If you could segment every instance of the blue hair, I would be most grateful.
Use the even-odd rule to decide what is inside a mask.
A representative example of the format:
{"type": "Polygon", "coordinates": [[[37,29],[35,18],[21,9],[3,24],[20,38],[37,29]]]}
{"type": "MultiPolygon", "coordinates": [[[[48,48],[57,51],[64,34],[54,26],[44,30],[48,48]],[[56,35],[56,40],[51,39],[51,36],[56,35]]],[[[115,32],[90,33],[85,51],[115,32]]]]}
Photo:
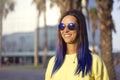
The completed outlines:
{"type": "MultiPolygon", "coordinates": [[[[87,31],[86,26],[85,19],[83,15],[80,11],[74,10],[69,10],[71,11],[67,11],[62,17],[61,16],[60,23],[64,17],[68,15],[72,15],[72,16],[76,17],[77,21],[79,25],[79,29],[77,33],[79,41],[78,45],[77,58],[78,62],[77,67],[75,73],[75,74],[79,74],[81,71],[82,73],[83,78],[85,75],[91,71],[92,61],[91,51],[89,49],[88,39],[87,35],[87,31]]],[[[59,69],[62,65],[64,61],[66,53],[66,44],[62,38],[59,29],[58,32],[58,42],[57,49],[56,53],[54,66],[52,71],[52,75],[51,76],[58,70],[59,70],[59,69]]]]}

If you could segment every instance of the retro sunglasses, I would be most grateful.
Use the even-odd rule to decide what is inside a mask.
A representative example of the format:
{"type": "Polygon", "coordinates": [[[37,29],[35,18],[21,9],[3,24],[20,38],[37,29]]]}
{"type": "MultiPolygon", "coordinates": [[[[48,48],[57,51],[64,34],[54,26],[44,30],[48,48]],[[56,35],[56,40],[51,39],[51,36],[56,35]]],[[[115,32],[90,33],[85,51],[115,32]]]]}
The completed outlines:
{"type": "MultiPolygon", "coordinates": [[[[69,30],[75,30],[75,23],[69,23],[67,27],[68,27],[69,30]]],[[[59,26],[58,24],[59,30],[64,30],[66,26],[64,23],[60,23],[59,26]]]]}

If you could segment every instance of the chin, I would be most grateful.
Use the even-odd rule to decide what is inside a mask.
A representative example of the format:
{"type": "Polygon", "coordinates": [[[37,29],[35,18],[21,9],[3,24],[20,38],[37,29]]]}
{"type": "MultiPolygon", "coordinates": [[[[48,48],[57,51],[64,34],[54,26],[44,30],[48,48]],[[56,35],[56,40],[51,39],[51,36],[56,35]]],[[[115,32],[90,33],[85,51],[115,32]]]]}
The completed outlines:
{"type": "Polygon", "coordinates": [[[68,44],[74,44],[78,41],[76,40],[65,40],[65,43],[68,44]]]}
{"type": "Polygon", "coordinates": [[[65,43],[69,44],[73,44],[75,42],[71,41],[65,41],[65,43]]]}

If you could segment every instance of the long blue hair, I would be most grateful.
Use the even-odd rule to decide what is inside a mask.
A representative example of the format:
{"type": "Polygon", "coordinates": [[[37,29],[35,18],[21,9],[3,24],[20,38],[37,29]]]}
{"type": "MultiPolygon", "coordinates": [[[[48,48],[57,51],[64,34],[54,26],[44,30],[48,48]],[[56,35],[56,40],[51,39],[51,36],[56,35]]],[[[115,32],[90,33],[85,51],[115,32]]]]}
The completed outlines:
{"type": "MultiPolygon", "coordinates": [[[[79,25],[79,30],[77,30],[78,48],[77,46],[78,50],[77,48],[78,51],[76,52],[78,53],[77,56],[78,63],[77,66],[75,73],[75,74],[79,74],[81,71],[82,73],[83,78],[84,76],[85,75],[91,71],[92,61],[91,51],[89,49],[88,39],[86,25],[85,19],[83,14],[82,13],[82,12],[75,10],[69,10],[71,11],[66,11],[68,12],[64,13],[60,20],[60,23],[64,17],[68,15],[72,15],[72,16],[76,17],[77,21],[79,25]]],[[[58,40],[57,49],[56,53],[54,66],[52,71],[52,75],[51,76],[58,70],[59,70],[59,69],[62,65],[64,61],[66,53],[67,48],[66,44],[62,38],[61,34],[60,33],[59,28],[58,30],[58,40]]]]}

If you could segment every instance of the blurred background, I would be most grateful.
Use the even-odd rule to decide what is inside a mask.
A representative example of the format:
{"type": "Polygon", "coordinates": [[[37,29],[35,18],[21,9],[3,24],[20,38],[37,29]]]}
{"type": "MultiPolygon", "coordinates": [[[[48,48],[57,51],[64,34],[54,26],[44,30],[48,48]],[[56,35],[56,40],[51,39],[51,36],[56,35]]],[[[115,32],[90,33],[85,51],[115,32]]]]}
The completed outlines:
{"type": "Polygon", "coordinates": [[[89,45],[90,49],[101,57],[104,61],[107,67],[110,78],[110,80],[120,80],[120,44],[120,14],[120,0],[0,0],[0,80],[23,80],[27,79],[32,80],[44,80],[45,72],[48,62],[51,57],[55,55],[56,48],[57,42],[57,26],[59,22],[59,19],[64,12],[71,9],[76,9],[82,11],[86,19],[87,28],[88,32],[89,45]],[[13,72],[13,75],[9,74],[9,72],[13,72]],[[19,75],[16,77],[11,77],[15,75],[19,75]]]}

